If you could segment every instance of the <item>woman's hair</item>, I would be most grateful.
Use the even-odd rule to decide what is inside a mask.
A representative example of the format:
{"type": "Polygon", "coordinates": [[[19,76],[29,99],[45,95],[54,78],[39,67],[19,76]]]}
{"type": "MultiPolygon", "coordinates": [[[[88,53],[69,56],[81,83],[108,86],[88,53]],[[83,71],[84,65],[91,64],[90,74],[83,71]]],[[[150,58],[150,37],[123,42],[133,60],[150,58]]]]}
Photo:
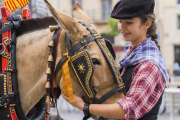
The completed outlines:
{"type": "Polygon", "coordinates": [[[151,25],[147,31],[147,35],[149,38],[150,36],[153,41],[154,41],[160,51],[160,45],[159,45],[157,40],[158,36],[156,33],[156,29],[157,29],[155,21],[155,14],[148,14],[146,15],[144,14],[138,17],[142,20],[141,21],[143,25],[147,20],[152,20],[152,24],[151,25]]]}

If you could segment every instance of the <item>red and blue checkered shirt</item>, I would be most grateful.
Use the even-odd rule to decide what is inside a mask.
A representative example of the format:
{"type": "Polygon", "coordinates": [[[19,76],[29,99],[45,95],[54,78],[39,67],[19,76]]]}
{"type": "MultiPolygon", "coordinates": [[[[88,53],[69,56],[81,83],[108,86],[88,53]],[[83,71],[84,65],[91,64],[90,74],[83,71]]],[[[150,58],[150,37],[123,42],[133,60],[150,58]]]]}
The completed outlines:
{"type": "MultiPolygon", "coordinates": [[[[135,120],[140,118],[147,114],[155,105],[163,92],[166,85],[165,80],[161,72],[156,64],[149,60],[147,60],[140,63],[140,64],[136,66],[133,72],[132,78],[132,82],[130,88],[125,97],[125,98],[119,100],[118,102],[125,112],[125,119],[127,120],[131,119],[135,120]]],[[[130,49],[127,55],[131,55],[129,54],[139,45],[143,42],[143,40],[141,43],[134,47],[130,49]]],[[[123,75],[126,69],[127,68],[123,68],[121,75],[123,75]]]]}

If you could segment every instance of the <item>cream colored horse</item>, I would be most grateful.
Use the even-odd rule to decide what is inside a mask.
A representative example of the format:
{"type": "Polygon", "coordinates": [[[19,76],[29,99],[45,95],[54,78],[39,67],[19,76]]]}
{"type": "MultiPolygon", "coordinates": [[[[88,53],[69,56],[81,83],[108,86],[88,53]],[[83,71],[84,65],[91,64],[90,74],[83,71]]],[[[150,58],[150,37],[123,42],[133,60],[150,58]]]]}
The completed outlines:
{"type": "MultiPolygon", "coordinates": [[[[45,86],[47,76],[45,73],[47,69],[48,65],[47,61],[49,54],[49,50],[48,45],[53,35],[53,33],[48,29],[41,30],[22,35],[17,38],[17,49],[16,53],[17,57],[18,81],[20,96],[23,111],[26,115],[38,101],[42,98],[46,91],[45,86]]],[[[73,12],[74,18],[67,15],[54,8],[45,0],[49,8],[55,12],[52,14],[56,21],[65,29],[61,33],[58,44],[57,53],[57,60],[56,64],[61,59],[63,54],[67,52],[65,40],[65,31],[67,32],[70,38],[73,46],[77,43],[82,39],[88,36],[90,36],[90,32],[82,25],[77,22],[77,20],[84,20],[89,23],[92,24],[91,20],[87,17],[79,5],[80,4],[75,4],[73,8],[73,12]]],[[[96,97],[99,98],[112,89],[117,86],[112,73],[100,49],[95,41],[91,41],[85,49],[89,52],[92,59],[96,59],[100,64],[94,64],[94,73],[92,77],[92,85],[96,93],[96,97]]],[[[70,72],[73,89],[74,94],[81,97],[86,96],[83,90],[79,84],[71,68],[70,72]]],[[[108,99],[102,104],[111,103],[116,103],[118,99],[125,97],[122,92],[118,92],[108,99]]],[[[56,84],[62,89],[63,82],[62,71],[60,70],[56,77],[56,84]]]]}

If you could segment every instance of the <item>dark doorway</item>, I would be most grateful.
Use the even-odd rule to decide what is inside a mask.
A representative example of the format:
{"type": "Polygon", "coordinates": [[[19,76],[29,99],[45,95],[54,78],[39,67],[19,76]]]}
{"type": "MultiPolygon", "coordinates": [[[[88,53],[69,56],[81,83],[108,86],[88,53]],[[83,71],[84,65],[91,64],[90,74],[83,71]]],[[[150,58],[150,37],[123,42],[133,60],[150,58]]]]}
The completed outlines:
{"type": "Polygon", "coordinates": [[[174,59],[175,61],[173,62],[178,62],[176,63],[180,64],[180,45],[175,45],[174,48],[174,59]]]}
{"type": "Polygon", "coordinates": [[[102,5],[102,20],[107,20],[110,16],[110,14],[112,10],[112,0],[101,0],[102,2],[101,7],[102,5]]]}

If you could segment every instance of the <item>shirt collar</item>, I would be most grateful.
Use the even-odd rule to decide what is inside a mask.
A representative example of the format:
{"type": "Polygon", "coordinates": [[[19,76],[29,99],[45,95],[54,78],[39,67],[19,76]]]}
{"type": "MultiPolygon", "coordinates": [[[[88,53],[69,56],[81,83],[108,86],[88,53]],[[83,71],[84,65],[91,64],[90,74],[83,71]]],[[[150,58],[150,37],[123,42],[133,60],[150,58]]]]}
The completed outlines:
{"type": "Polygon", "coordinates": [[[127,56],[129,56],[133,50],[143,43],[143,42],[147,40],[148,38],[144,40],[139,43],[135,46],[134,47],[130,46],[128,52],[127,51],[127,56]]]}

